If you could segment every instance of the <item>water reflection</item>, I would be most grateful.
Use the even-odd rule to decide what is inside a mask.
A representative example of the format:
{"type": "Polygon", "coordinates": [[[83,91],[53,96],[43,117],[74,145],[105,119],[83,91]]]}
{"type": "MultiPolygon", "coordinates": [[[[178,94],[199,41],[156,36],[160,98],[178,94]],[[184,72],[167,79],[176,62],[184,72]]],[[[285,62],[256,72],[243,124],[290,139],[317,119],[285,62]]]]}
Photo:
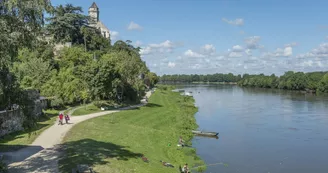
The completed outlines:
{"type": "Polygon", "coordinates": [[[216,131],[220,133],[220,139],[216,140],[198,137],[194,139],[194,144],[199,154],[208,164],[220,162],[227,163],[228,167],[223,165],[209,166],[207,172],[220,172],[233,173],[237,172],[250,173],[276,172],[283,173],[307,173],[309,172],[324,173],[328,172],[327,160],[328,150],[328,116],[327,97],[315,96],[292,91],[273,90],[246,88],[239,88],[238,86],[224,85],[188,85],[183,87],[188,91],[192,91],[197,105],[200,111],[195,115],[201,130],[210,131],[216,131]]]}

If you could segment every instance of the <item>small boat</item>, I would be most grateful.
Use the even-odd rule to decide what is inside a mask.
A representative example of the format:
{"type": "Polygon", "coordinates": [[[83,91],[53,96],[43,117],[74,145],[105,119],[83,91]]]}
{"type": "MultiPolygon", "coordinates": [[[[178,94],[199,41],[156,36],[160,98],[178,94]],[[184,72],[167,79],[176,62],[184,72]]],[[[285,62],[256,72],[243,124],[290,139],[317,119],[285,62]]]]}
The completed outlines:
{"type": "Polygon", "coordinates": [[[204,136],[218,136],[219,133],[215,132],[209,132],[197,131],[193,130],[192,133],[197,135],[204,136]]]}
{"type": "Polygon", "coordinates": [[[175,92],[185,92],[185,90],[181,89],[176,89],[171,91],[175,92]]]}
{"type": "Polygon", "coordinates": [[[219,138],[219,136],[209,136],[199,135],[195,134],[195,136],[205,138],[212,138],[218,140],[219,138]]]}

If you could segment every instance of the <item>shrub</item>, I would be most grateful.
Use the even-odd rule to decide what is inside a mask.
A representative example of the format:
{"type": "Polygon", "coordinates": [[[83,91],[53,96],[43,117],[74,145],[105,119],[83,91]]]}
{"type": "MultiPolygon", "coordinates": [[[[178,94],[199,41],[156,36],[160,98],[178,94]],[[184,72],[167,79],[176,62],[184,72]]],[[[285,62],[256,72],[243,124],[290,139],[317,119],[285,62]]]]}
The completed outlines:
{"type": "Polygon", "coordinates": [[[0,173],[7,173],[8,172],[7,165],[3,162],[2,157],[1,155],[0,157],[0,173]]]}

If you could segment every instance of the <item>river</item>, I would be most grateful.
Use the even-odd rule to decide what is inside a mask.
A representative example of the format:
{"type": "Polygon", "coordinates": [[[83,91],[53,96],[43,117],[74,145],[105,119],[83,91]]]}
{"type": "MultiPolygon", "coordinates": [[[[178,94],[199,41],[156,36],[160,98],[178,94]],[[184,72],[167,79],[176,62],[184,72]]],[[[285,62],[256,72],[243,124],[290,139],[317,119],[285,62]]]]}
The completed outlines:
{"type": "Polygon", "coordinates": [[[186,91],[192,91],[199,111],[195,116],[200,130],[209,131],[215,131],[219,132],[219,139],[196,137],[193,140],[193,145],[197,150],[197,154],[208,164],[222,163],[216,165],[207,167],[207,173],[328,173],[328,97],[323,97],[307,95],[296,92],[262,89],[241,88],[237,86],[229,85],[190,85],[184,87],[186,91]]]}

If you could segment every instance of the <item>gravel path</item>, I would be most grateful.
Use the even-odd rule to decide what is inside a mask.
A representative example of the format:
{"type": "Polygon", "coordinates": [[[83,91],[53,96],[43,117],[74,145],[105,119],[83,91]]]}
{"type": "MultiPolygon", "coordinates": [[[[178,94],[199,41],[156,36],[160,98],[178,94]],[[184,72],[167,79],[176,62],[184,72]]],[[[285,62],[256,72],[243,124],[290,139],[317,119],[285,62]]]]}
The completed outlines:
{"type": "MultiPolygon", "coordinates": [[[[146,103],[143,99],[141,104],[124,108],[117,110],[107,111],[80,116],[70,116],[70,124],[59,125],[57,120],[54,125],[50,127],[46,130],[29,146],[13,152],[9,152],[3,153],[6,162],[8,163],[9,173],[58,173],[58,160],[61,154],[59,145],[66,134],[74,125],[86,120],[97,117],[133,108],[142,106],[146,103]]],[[[152,92],[147,92],[146,96],[149,98],[152,92]]]]}

